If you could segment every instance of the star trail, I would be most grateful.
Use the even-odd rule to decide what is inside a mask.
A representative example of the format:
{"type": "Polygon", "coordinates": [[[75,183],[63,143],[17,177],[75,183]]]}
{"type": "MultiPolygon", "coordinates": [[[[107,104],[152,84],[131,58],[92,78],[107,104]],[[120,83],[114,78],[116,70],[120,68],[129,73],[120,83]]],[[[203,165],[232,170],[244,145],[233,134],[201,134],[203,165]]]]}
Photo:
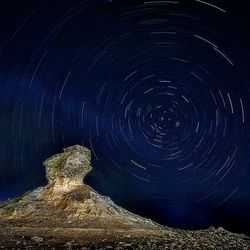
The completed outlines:
{"type": "Polygon", "coordinates": [[[249,121],[250,98],[249,82],[250,44],[248,12],[250,5],[244,0],[233,3],[226,1],[199,0],[161,1],[58,1],[13,1],[1,2],[0,79],[1,83],[0,104],[1,173],[0,198],[3,200],[45,183],[45,177],[42,161],[62,148],[75,144],[81,144],[91,148],[94,171],[87,178],[88,183],[126,208],[164,224],[184,228],[199,228],[213,225],[226,227],[234,231],[250,231],[246,221],[250,222],[249,210],[250,186],[250,167],[249,156],[250,144],[249,121]]]}

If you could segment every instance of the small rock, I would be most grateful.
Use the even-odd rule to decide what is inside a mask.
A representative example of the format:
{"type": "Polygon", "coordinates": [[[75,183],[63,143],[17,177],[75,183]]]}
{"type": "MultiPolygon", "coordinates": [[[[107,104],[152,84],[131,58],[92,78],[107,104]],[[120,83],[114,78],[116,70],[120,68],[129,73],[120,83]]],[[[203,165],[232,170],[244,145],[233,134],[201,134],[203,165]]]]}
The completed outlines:
{"type": "Polygon", "coordinates": [[[72,248],[72,242],[67,242],[65,245],[66,248],[67,246],[67,249],[71,250],[72,248]]]}
{"type": "Polygon", "coordinates": [[[36,243],[38,243],[43,242],[43,238],[38,236],[35,236],[31,237],[31,240],[36,243]]]}

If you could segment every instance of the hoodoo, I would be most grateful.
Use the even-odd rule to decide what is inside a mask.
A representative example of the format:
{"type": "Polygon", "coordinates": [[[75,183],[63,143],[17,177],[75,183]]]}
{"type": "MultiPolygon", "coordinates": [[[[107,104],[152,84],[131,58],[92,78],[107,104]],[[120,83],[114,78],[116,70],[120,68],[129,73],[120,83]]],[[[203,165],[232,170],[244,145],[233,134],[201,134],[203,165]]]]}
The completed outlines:
{"type": "Polygon", "coordinates": [[[118,206],[112,202],[110,198],[100,195],[88,185],[84,184],[84,177],[92,170],[91,163],[91,151],[85,147],[79,145],[75,145],[64,149],[62,153],[57,154],[51,157],[44,162],[48,184],[47,186],[38,188],[33,191],[29,192],[18,198],[5,202],[0,205],[0,214],[4,222],[9,223],[27,224],[32,226],[41,225],[48,227],[67,227],[72,226],[76,227],[113,228],[158,228],[161,226],[148,219],[143,218],[132,213],[118,206]]]}

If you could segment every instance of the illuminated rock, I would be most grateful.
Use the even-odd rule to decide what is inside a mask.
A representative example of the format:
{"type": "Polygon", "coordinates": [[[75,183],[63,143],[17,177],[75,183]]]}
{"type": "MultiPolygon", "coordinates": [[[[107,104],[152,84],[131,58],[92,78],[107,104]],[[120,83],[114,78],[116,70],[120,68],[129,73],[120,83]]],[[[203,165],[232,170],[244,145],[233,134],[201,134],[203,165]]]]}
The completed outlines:
{"type": "Polygon", "coordinates": [[[53,156],[48,159],[43,163],[46,168],[46,175],[49,183],[55,191],[60,191],[64,192],[69,191],[83,185],[83,179],[92,169],[90,164],[91,158],[91,152],[85,147],[79,145],[75,145],[64,149],[64,152],[53,156]]]}
{"type": "Polygon", "coordinates": [[[118,206],[108,197],[103,196],[99,194],[89,186],[83,183],[84,178],[92,169],[90,164],[91,158],[91,151],[81,145],[76,145],[64,149],[62,153],[54,155],[44,162],[48,184],[47,186],[38,188],[33,191],[26,193],[20,197],[0,204],[0,215],[5,223],[9,223],[22,224],[34,226],[59,227],[80,227],[103,228],[143,228],[158,229],[162,227],[148,219],[143,218],[128,211],[118,206]]]}

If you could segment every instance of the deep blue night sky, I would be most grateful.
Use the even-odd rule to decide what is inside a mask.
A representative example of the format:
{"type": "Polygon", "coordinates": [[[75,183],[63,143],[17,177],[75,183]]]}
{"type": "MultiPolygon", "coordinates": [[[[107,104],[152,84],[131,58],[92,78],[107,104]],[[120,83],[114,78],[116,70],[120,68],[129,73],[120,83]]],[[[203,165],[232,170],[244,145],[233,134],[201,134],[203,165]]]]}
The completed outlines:
{"type": "Polygon", "coordinates": [[[250,21],[249,17],[250,3],[246,0],[237,1],[185,0],[163,1],[112,0],[108,1],[95,0],[83,1],[66,0],[43,1],[8,0],[0,2],[0,200],[18,196],[24,192],[46,184],[45,172],[42,163],[47,157],[73,144],[82,144],[93,150],[92,164],[94,169],[87,179],[87,183],[103,194],[110,196],[116,203],[134,212],[170,226],[185,228],[202,228],[215,225],[239,232],[250,232],[250,97],[250,21]]]}

